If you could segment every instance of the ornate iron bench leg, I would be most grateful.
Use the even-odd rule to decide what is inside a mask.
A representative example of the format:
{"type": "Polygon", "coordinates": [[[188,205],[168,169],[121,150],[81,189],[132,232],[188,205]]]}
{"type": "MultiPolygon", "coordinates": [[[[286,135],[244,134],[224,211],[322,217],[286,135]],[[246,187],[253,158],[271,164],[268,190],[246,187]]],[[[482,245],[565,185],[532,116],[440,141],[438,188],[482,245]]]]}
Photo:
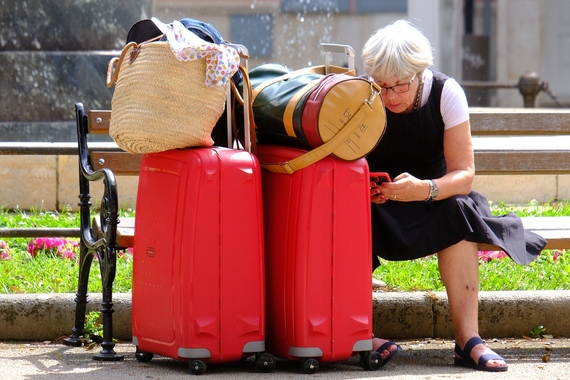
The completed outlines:
{"type": "Polygon", "coordinates": [[[76,305],[75,318],[75,324],[72,330],[72,335],[64,340],[65,345],[80,347],[83,343],[84,327],[85,324],[86,308],[88,302],[88,283],[90,270],[93,258],[93,254],[88,251],[85,245],[81,241],[80,246],[80,262],[78,288],[75,300],[76,305]]]}
{"type": "Polygon", "coordinates": [[[103,321],[103,340],[101,344],[103,349],[100,353],[94,355],[94,360],[109,361],[116,361],[121,360],[125,357],[114,352],[115,343],[113,341],[113,324],[112,317],[113,311],[112,292],[113,284],[116,272],[116,262],[117,252],[115,248],[103,247],[104,257],[99,256],[102,280],[102,306],[101,310],[103,321]]]}

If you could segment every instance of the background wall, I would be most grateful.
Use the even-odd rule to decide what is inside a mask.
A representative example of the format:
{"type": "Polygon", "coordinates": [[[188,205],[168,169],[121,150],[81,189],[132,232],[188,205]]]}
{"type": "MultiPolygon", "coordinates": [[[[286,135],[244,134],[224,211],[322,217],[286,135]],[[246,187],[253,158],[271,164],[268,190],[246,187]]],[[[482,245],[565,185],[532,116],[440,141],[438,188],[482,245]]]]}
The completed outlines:
{"type": "MultiPolygon", "coordinates": [[[[190,17],[210,22],[229,40],[246,44],[252,54],[250,68],[266,62],[280,62],[294,69],[322,63],[323,57],[318,48],[320,42],[347,43],[357,51],[356,68],[361,71],[359,53],[364,43],[375,30],[398,18],[409,17],[431,38],[436,49],[436,67],[463,81],[465,61],[482,61],[488,68],[487,81],[515,85],[524,71],[536,71],[562,103],[570,105],[570,2],[561,0],[225,0],[0,0],[0,141],[76,141],[74,103],[81,100],[88,109],[109,109],[113,91],[104,85],[108,61],[119,54],[130,26],[138,20],[155,16],[164,22],[190,17]],[[488,51],[481,55],[468,55],[464,45],[465,34],[488,39],[488,51]],[[472,5],[471,17],[465,17],[468,4],[472,5]],[[466,31],[466,20],[472,23],[471,31],[466,31]]],[[[75,208],[77,203],[77,159],[69,156],[30,157],[0,156],[0,206],[50,209],[75,208]]],[[[476,178],[476,186],[495,201],[525,202],[531,199],[546,200],[567,195],[569,186],[564,177],[553,176],[533,182],[549,184],[538,189],[525,185],[529,178],[504,177],[476,178]],[[504,186],[512,181],[512,187],[504,186]]],[[[522,106],[522,98],[516,89],[489,90],[488,106],[515,107],[522,106]]],[[[121,177],[119,181],[121,201],[125,207],[135,207],[137,179],[121,177]]],[[[544,92],[538,96],[536,106],[557,106],[544,92]]],[[[346,57],[333,57],[335,64],[346,64],[346,57]]],[[[91,193],[99,194],[97,188],[91,193]]]]}

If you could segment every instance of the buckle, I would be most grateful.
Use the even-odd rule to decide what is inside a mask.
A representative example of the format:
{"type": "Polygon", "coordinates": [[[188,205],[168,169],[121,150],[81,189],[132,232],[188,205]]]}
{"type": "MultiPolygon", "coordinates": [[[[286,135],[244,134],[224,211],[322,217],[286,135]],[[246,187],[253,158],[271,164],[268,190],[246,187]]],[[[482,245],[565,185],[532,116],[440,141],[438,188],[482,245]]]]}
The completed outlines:
{"type": "Polygon", "coordinates": [[[283,162],[278,163],[279,167],[287,174],[293,174],[296,170],[296,168],[287,161],[283,162]]]}

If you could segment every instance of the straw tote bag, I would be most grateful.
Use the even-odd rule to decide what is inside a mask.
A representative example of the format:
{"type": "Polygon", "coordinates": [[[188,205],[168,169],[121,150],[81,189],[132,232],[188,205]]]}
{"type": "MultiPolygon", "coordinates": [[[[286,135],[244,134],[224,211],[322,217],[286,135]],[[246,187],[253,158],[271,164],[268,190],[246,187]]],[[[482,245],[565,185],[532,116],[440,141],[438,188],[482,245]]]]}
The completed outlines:
{"type": "Polygon", "coordinates": [[[110,61],[107,76],[107,87],[115,86],[112,102],[111,118],[109,134],[122,149],[132,153],[149,153],[189,147],[212,146],[214,142],[211,137],[211,132],[224,110],[228,85],[207,87],[205,80],[208,62],[205,58],[187,61],[181,61],[174,56],[167,41],[150,41],[139,44],[132,41],[124,47],[120,56],[110,61]]]}

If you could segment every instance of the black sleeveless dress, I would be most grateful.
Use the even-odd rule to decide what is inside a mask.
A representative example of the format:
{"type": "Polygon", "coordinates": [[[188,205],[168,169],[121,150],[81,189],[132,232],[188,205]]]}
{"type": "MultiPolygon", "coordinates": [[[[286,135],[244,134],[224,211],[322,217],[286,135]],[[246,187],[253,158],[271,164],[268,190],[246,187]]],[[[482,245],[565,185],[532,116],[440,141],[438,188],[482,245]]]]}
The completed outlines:
{"type": "MultiPolygon", "coordinates": [[[[416,259],[435,253],[463,240],[497,245],[517,263],[526,265],[536,258],[547,243],[542,237],[524,229],[520,218],[513,213],[501,216],[492,216],[487,200],[482,194],[472,191],[468,196],[454,196],[444,200],[409,202],[388,201],[380,206],[371,202],[373,257],[373,269],[379,265],[378,256],[392,261],[416,259]]],[[[387,127],[384,135],[378,146],[366,157],[371,171],[387,171],[392,179],[405,171],[420,179],[436,179],[446,174],[446,165],[443,150],[444,123],[440,111],[440,99],[446,75],[434,71],[434,81],[427,103],[415,111],[405,114],[396,114],[387,110],[387,127]]]]}

